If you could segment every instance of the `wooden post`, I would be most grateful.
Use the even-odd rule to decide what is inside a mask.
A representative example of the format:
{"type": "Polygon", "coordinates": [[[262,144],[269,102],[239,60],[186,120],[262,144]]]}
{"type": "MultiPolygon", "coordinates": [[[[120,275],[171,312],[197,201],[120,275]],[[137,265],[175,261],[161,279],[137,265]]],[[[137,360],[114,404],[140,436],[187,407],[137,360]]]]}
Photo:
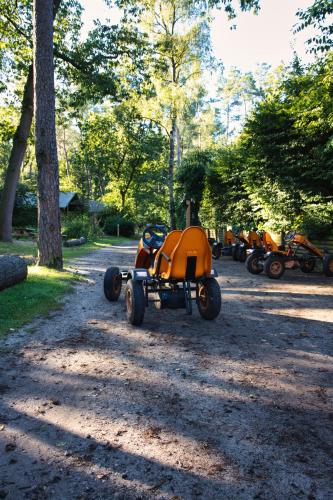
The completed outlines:
{"type": "Polygon", "coordinates": [[[117,224],[117,237],[121,236],[120,235],[120,226],[121,225],[117,224]]]}

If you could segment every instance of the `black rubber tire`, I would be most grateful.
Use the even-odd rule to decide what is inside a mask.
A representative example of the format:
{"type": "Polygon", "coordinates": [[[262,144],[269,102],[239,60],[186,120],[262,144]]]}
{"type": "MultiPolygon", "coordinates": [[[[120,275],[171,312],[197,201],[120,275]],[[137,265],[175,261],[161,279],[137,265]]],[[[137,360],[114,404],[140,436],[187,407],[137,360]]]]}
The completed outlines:
{"type": "Polygon", "coordinates": [[[214,260],[218,260],[221,257],[222,253],[221,245],[219,244],[215,244],[217,245],[213,245],[212,250],[212,257],[214,260]]]}
{"type": "Polygon", "coordinates": [[[264,271],[267,276],[272,279],[280,279],[284,273],[285,271],[285,266],[284,259],[282,256],[276,255],[272,255],[267,258],[264,263],[264,271]]]}
{"type": "Polygon", "coordinates": [[[246,260],[247,256],[246,249],[245,247],[240,245],[238,249],[237,257],[238,257],[237,261],[244,263],[246,260]]]}
{"type": "Polygon", "coordinates": [[[310,259],[312,258],[304,260],[300,265],[300,268],[302,272],[307,274],[312,272],[314,270],[316,262],[315,259],[310,259]]]}
{"type": "Polygon", "coordinates": [[[238,261],[238,250],[240,245],[238,244],[240,243],[235,243],[237,244],[233,245],[232,250],[232,258],[234,261],[238,261]]]}
{"type": "Polygon", "coordinates": [[[142,282],[130,280],[126,283],[125,294],[125,299],[127,315],[127,319],[129,323],[135,326],[139,326],[142,324],[144,317],[146,304],[145,303],[145,297],[144,290],[142,282]]]}
{"type": "Polygon", "coordinates": [[[221,309],[221,292],[219,284],[215,278],[208,278],[203,282],[198,284],[198,301],[197,299],[198,309],[201,317],[207,320],[212,320],[216,318],[219,314],[221,309]]]}
{"type": "Polygon", "coordinates": [[[255,275],[259,274],[263,272],[264,266],[262,260],[259,255],[255,253],[251,253],[247,258],[245,264],[247,269],[250,273],[255,275]]]}
{"type": "Polygon", "coordinates": [[[120,272],[118,267],[109,267],[106,271],[104,277],[104,294],[107,299],[112,302],[117,301],[120,295],[122,286],[122,280],[120,272]]]}
{"type": "Polygon", "coordinates": [[[328,277],[333,277],[333,255],[331,254],[329,255],[324,255],[323,260],[323,270],[324,274],[328,277]]]}

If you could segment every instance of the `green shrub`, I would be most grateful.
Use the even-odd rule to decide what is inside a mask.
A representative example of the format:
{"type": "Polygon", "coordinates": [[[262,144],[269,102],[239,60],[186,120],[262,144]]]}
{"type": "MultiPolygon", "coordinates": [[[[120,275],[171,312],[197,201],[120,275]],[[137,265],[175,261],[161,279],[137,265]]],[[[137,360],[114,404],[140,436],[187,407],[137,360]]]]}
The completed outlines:
{"type": "Polygon", "coordinates": [[[117,226],[119,223],[120,231],[120,235],[127,237],[133,236],[135,229],[135,224],[134,222],[119,215],[111,215],[105,217],[103,225],[105,233],[109,235],[117,235],[117,226]]]}
{"type": "Polygon", "coordinates": [[[66,238],[69,239],[84,237],[88,239],[93,235],[93,229],[90,221],[88,215],[81,214],[79,215],[69,215],[63,218],[62,223],[62,234],[66,235],[66,238]]]}

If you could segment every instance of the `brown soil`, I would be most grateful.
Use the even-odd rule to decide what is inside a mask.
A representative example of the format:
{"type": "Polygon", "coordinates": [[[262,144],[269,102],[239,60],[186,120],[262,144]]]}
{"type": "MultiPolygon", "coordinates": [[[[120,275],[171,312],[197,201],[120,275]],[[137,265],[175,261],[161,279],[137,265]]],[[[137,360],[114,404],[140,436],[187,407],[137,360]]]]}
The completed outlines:
{"type": "Polygon", "coordinates": [[[63,308],[46,319],[41,319],[2,340],[0,358],[0,498],[15,499],[149,499],[333,499],[333,418],[332,395],[333,316],[332,281],[319,274],[306,275],[291,270],[279,281],[249,274],[243,265],[226,258],[214,264],[221,276],[223,307],[220,317],[212,323],[201,319],[196,309],[191,318],[182,311],[158,311],[152,306],[147,309],[143,327],[132,328],[126,323],[123,299],[113,304],[106,301],[102,292],[103,271],[110,264],[131,265],[136,248],[130,246],[106,249],[76,261],[75,267],[88,275],[89,283],[77,285],[76,292],[67,298],[63,308]]]}

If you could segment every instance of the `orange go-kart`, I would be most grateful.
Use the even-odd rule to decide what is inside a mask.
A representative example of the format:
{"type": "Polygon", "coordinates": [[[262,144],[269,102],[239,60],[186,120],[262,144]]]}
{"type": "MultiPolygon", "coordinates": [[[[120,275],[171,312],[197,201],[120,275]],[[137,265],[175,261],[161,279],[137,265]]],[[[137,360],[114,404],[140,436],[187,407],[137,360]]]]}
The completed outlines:
{"type": "Polygon", "coordinates": [[[283,245],[279,246],[273,239],[271,235],[267,231],[263,231],[262,236],[260,241],[260,245],[257,245],[252,248],[247,250],[247,256],[245,264],[248,271],[253,274],[260,274],[264,269],[264,264],[265,258],[273,252],[277,252],[284,253],[285,248],[283,245]]]}
{"type": "Polygon", "coordinates": [[[231,256],[232,254],[233,245],[236,243],[235,237],[232,231],[233,230],[226,230],[224,233],[223,243],[219,242],[214,239],[213,238],[210,242],[212,246],[212,255],[213,259],[217,260],[222,256],[220,255],[231,256]]]}
{"type": "Polygon", "coordinates": [[[252,228],[248,233],[246,237],[242,229],[234,233],[237,240],[235,244],[233,244],[232,250],[232,254],[233,260],[241,262],[245,262],[247,257],[247,249],[258,249],[262,247],[262,243],[259,235],[256,229],[252,228]]]}
{"type": "Polygon", "coordinates": [[[121,271],[116,267],[108,267],[104,277],[104,294],[109,301],[117,301],[120,295],[123,281],[126,282],[125,295],[127,318],[132,325],[141,325],[143,321],[146,307],[152,302],[160,309],[173,309],[184,308],[188,314],[192,314],[192,302],[196,301],[200,315],[207,320],[214,320],[220,312],[221,306],[221,293],[219,285],[216,279],[217,273],[212,267],[212,252],[205,231],[200,227],[192,226],[183,231],[175,230],[168,233],[166,227],[161,225],[149,225],[145,228],[139,244],[134,268],[129,270],[121,271]]]}
{"type": "MultiPolygon", "coordinates": [[[[264,271],[269,278],[278,279],[283,275],[286,269],[300,269],[305,273],[309,273],[313,271],[318,260],[322,262],[324,274],[329,277],[333,277],[333,255],[321,250],[314,245],[303,235],[294,231],[289,231],[285,236],[285,242],[288,247],[283,251],[281,247],[276,248],[276,244],[267,252],[258,257],[255,263],[256,256],[252,257],[252,266],[258,270],[255,274],[264,271]],[[308,253],[299,253],[301,248],[308,253]]],[[[247,261],[247,268],[249,269],[251,255],[247,261]]]]}

